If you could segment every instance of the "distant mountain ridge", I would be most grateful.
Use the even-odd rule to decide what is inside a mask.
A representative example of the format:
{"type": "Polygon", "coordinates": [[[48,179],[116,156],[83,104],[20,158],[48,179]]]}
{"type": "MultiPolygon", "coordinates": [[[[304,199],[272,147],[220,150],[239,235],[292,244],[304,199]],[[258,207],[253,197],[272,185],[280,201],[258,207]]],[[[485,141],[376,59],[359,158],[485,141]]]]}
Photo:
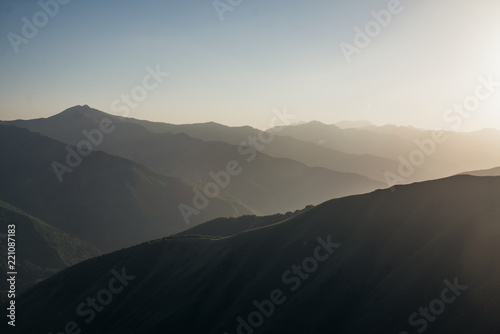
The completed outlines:
{"type": "MultiPolygon", "coordinates": [[[[323,167],[339,172],[356,173],[378,181],[384,181],[383,170],[396,169],[398,164],[395,160],[373,156],[368,154],[360,155],[346,153],[288,136],[281,136],[281,131],[273,130],[273,140],[265,145],[262,152],[276,158],[285,158],[298,161],[312,167],[323,167]]],[[[252,137],[256,137],[264,132],[248,126],[240,127],[230,127],[212,122],[207,123],[178,125],[132,119],[128,118],[126,121],[143,126],[152,132],[177,134],[184,133],[192,137],[208,141],[220,141],[234,145],[238,145],[252,137]]]]}
{"type": "MultiPolygon", "coordinates": [[[[293,137],[300,140],[318,144],[328,148],[352,154],[366,154],[396,160],[404,159],[407,165],[413,153],[421,156],[418,162],[412,164],[415,171],[409,176],[404,178],[406,183],[439,178],[454,175],[465,170],[471,170],[492,168],[500,165],[500,152],[497,148],[500,141],[500,131],[494,130],[485,130],[468,133],[459,133],[447,131],[431,131],[418,129],[413,127],[388,125],[367,127],[360,129],[341,129],[335,125],[327,125],[320,122],[311,122],[305,124],[285,127],[280,134],[293,137]],[[436,134],[442,139],[435,141],[436,134]],[[434,147],[423,149],[424,145],[434,147]],[[431,146],[428,141],[434,141],[431,146]]],[[[387,169],[397,175],[397,169],[387,169]]]]}
{"type": "Polygon", "coordinates": [[[274,158],[260,152],[248,144],[236,146],[221,142],[209,142],[191,137],[184,133],[173,134],[169,133],[152,133],[139,124],[133,124],[122,118],[103,113],[87,106],[76,106],[47,119],[7,122],[9,124],[26,128],[72,145],[76,145],[83,140],[87,140],[82,131],[90,132],[94,129],[98,129],[102,120],[106,118],[114,129],[102,137],[101,143],[95,149],[138,162],[152,169],[170,176],[183,178],[203,188],[214,180],[208,175],[225,170],[229,162],[237,162],[242,169],[241,174],[233,178],[228,186],[221,190],[222,195],[235,198],[254,211],[263,214],[292,211],[310,204],[317,204],[331,198],[370,191],[384,186],[384,184],[354,173],[342,173],[319,167],[311,167],[290,159],[274,158]]]}

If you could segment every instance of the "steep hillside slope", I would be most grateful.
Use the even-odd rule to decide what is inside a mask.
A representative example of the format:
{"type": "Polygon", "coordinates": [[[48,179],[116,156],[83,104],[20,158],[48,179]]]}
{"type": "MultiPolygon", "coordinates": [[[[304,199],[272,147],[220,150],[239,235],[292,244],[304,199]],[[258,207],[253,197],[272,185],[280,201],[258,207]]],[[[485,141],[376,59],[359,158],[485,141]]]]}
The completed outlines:
{"type": "Polygon", "coordinates": [[[127,249],[76,265],[40,284],[19,299],[20,319],[27,319],[16,328],[26,334],[61,330],[67,325],[94,333],[236,333],[338,333],[342,334],[428,332],[438,334],[467,333],[486,334],[500,331],[500,259],[500,178],[457,177],[399,187],[396,192],[385,190],[330,201],[280,223],[223,238],[207,237],[172,237],[127,249]],[[107,304],[96,312],[87,304],[89,295],[107,304]],[[109,299],[103,291],[112,288],[120,290],[109,299]]]}

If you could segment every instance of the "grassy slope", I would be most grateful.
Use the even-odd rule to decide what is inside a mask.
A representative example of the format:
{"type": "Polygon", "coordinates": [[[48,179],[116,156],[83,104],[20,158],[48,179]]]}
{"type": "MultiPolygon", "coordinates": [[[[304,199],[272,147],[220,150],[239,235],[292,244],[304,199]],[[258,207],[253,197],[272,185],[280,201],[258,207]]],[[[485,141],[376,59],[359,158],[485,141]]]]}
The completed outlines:
{"type": "MultiPolygon", "coordinates": [[[[22,291],[40,281],[67,267],[96,256],[100,255],[100,251],[95,247],[83,241],[72,235],[65,233],[34,217],[0,200],[0,233],[7,233],[8,225],[12,224],[16,225],[16,263],[18,274],[18,290],[22,291]]],[[[0,271],[3,273],[7,272],[7,256],[1,256],[0,261],[0,271]]],[[[7,239],[1,238],[1,254],[7,254],[7,239]]],[[[7,297],[4,291],[6,283],[3,279],[0,283],[2,297],[7,297]]]]}
{"type": "Polygon", "coordinates": [[[288,212],[284,214],[278,214],[270,216],[263,216],[247,215],[235,218],[218,218],[196,226],[186,231],[176,234],[176,236],[196,236],[194,235],[202,236],[225,237],[231,236],[246,231],[264,227],[281,222],[298,215],[309,209],[313,208],[313,206],[309,206],[302,210],[297,210],[294,212],[288,212]]]}

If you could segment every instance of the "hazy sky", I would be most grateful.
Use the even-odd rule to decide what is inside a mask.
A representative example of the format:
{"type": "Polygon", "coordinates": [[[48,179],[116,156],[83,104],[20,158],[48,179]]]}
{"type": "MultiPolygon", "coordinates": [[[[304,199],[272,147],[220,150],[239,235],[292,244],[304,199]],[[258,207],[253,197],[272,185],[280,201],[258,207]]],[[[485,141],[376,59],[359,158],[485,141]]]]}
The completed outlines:
{"type": "MultiPolygon", "coordinates": [[[[496,0],[401,0],[399,7],[390,7],[397,11],[366,47],[360,47],[348,63],[339,45],[343,42],[355,46],[355,27],[363,29],[373,19],[371,11],[387,10],[391,1],[361,0],[241,0],[221,0],[218,6],[232,6],[220,18],[211,0],[130,0],[72,1],[59,5],[59,11],[52,17],[39,13],[42,9],[38,1],[2,0],[0,4],[0,119],[48,117],[73,105],[84,104],[114,114],[112,104],[120,101],[122,94],[130,94],[135,86],[142,86],[148,67],[170,73],[157,88],[150,79],[146,97],[130,110],[129,117],[174,123],[187,123],[213,121],[229,125],[249,124],[264,129],[272,117],[272,109],[285,107],[301,121],[318,120],[329,124],[342,120],[367,119],[376,123],[408,124],[428,128],[446,128],[452,124],[442,121],[447,109],[474,95],[480,76],[500,78],[500,2],[496,0]],[[40,27],[36,34],[25,27],[23,36],[23,16],[31,23],[36,19],[40,27]],[[25,40],[16,44],[10,32],[25,40]]],[[[497,92],[479,105],[459,130],[492,127],[500,128],[500,86],[497,92]]]]}

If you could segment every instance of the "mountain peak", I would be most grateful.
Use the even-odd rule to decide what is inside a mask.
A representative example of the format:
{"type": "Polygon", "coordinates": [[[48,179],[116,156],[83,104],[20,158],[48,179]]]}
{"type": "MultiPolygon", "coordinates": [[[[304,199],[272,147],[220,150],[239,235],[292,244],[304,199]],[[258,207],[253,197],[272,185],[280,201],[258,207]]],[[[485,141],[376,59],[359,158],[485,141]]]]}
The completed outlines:
{"type": "Polygon", "coordinates": [[[49,118],[72,119],[82,119],[88,117],[96,120],[100,120],[108,114],[99,110],[92,108],[88,105],[76,105],[65,110],[53,116],[49,117],[49,118]]]}
{"type": "Polygon", "coordinates": [[[80,112],[88,110],[91,110],[92,108],[86,104],[84,105],[76,105],[72,107],[66,109],[61,113],[70,112],[80,112]]]}

